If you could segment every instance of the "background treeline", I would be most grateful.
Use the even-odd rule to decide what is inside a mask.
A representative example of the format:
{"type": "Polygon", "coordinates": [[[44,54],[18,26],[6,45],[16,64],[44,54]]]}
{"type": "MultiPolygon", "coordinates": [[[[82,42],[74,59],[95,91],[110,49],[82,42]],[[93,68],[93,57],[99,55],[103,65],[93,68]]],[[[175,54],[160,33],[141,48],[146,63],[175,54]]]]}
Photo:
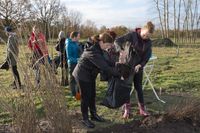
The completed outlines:
{"type": "MultiPolygon", "coordinates": [[[[101,26],[103,27],[98,28],[92,20],[82,21],[82,14],[78,11],[73,10],[69,10],[66,5],[59,0],[0,0],[0,37],[5,40],[5,35],[3,31],[5,26],[11,25],[17,29],[16,31],[24,38],[28,37],[30,33],[31,29],[34,24],[39,24],[43,32],[46,36],[47,40],[52,39],[56,39],[58,34],[61,29],[66,33],[70,33],[70,32],[75,30],[80,32],[82,38],[86,38],[92,35],[100,33],[108,29],[108,28],[113,30],[118,34],[116,35],[121,35],[133,29],[122,25],[111,27],[101,26]]],[[[152,0],[152,17],[155,16],[153,20],[157,27],[157,29],[153,37],[154,38],[172,38],[175,43],[199,43],[200,33],[199,25],[200,21],[200,7],[199,9],[200,1],[198,0],[152,0]]]]}

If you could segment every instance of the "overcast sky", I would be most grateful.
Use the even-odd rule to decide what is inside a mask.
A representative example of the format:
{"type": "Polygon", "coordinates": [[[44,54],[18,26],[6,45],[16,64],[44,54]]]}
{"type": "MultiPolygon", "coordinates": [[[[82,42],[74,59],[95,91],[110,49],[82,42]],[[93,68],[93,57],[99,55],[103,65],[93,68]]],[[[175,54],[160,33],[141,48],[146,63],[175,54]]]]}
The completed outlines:
{"type": "Polygon", "coordinates": [[[152,20],[150,3],[148,3],[152,0],[62,0],[66,5],[68,9],[72,9],[78,11],[82,14],[83,18],[82,17],[83,22],[88,19],[94,22],[95,22],[96,26],[100,27],[104,25],[109,28],[115,26],[120,25],[124,25],[128,27],[132,27],[141,26],[148,20],[152,20]]]}

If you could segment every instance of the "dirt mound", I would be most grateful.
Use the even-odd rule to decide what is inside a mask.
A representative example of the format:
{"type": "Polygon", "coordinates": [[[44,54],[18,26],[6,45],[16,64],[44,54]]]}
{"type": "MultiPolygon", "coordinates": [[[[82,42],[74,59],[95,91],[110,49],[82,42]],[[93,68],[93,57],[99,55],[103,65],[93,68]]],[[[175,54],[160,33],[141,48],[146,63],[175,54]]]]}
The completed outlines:
{"type": "Polygon", "coordinates": [[[172,40],[168,38],[163,38],[165,39],[158,39],[152,40],[152,45],[155,46],[159,46],[172,47],[177,46],[172,40]]]}
{"type": "MultiPolygon", "coordinates": [[[[107,127],[103,129],[98,129],[100,130],[95,131],[95,133],[111,133],[109,132],[116,133],[200,133],[200,123],[195,123],[190,120],[184,119],[186,120],[179,120],[169,119],[165,119],[165,116],[163,115],[159,115],[155,116],[152,116],[144,118],[142,121],[133,121],[129,123],[125,124],[123,124],[115,125],[111,127],[107,127]]],[[[91,131],[90,133],[92,133],[91,131]]]]}

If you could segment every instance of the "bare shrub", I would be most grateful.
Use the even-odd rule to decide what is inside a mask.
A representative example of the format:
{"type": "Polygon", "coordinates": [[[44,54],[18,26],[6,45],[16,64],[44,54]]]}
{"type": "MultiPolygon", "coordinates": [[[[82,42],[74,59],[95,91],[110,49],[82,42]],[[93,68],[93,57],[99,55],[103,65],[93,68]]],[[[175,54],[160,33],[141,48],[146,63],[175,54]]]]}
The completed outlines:
{"type": "Polygon", "coordinates": [[[167,115],[168,118],[171,118],[175,120],[187,120],[200,123],[200,112],[199,114],[200,106],[200,102],[199,98],[191,98],[183,100],[182,100],[169,108],[167,112],[168,112],[167,115]]]}

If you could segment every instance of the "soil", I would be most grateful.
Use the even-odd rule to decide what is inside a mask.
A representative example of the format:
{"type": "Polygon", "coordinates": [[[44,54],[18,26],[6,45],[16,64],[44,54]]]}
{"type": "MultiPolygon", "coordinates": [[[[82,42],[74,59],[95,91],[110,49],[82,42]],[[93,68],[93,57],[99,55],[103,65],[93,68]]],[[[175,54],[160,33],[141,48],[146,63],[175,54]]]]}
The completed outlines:
{"type": "Polygon", "coordinates": [[[163,115],[157,116],[152,116],[144,118],[142,121],[134,121],[124,124],[115,125],[110,127],[108,127],[94,131],[89,132],[92,133],[200,133],[200,123],[193,122],[189,120],[177,120],[169,119],[165,120],[163,115]]]}
{"type": "MultiPolygon", "coordinates": [[[[200,133],[200,120],[198,120],[194,121],[188,118],[186,119],[180,120],[176,120],[172,118],[166,117],[168,115],[159,114],[161,115],[155,115],[143,118],[142,120],[134,120],[130,122],[128,122],[124,124],[119,124],[109,125],[110,122],[105,122],[109,124],[107,125],[109,126],[101,127],[101,123],[94,123],[98,125],[93,129],[89,129],[83,126],[80,121],[81,117],[80,113],[76,113],[72,115],[75,117],[72,121],[73,125],[73,132],[76,133],[200,133]]],[[[0,133],[15,133],[13,129],[8,125],[0,125],[0,133]]],[[[45,129],[49,127],[44,126],[49,124],[43,124],[45,129]]],[[[48,130],[44,130],[43,129],[44,133],[48,133],[48,130]]]]}

